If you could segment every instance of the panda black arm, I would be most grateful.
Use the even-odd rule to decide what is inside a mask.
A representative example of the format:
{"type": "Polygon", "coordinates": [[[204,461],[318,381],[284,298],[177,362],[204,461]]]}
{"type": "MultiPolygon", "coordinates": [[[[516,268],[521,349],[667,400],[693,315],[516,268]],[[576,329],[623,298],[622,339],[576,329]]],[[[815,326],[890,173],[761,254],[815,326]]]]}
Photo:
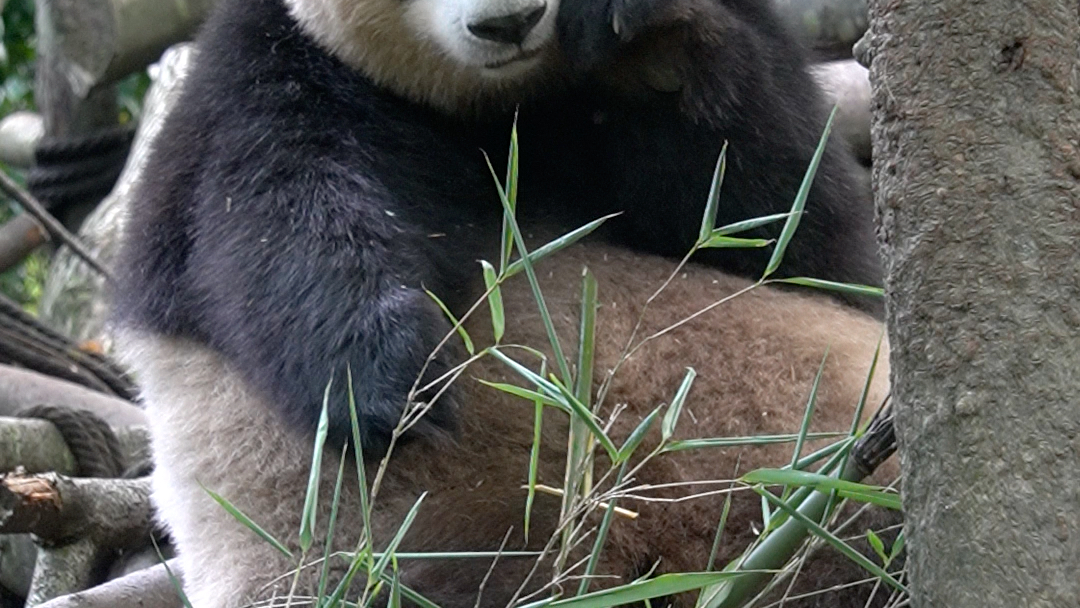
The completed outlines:
{"type": "MultiPolygon", "coordinates": [[[[626,212],[619,227],[625,240],[667,255],[683,255],[696,239],[713,169],[722,145],[728,141],[727,171],[721,192],[718,225],[789,210],[824,128],[827,112],[818,88],[806,70],[805,54],[763,0],[564,0],[560,10],[560,43],[569,57],[585,57],[579,66],[599,100],[606,159],[613,171],[610,186],[616,208],[626,212]],[[618,36],[611,23],[619,22],[618,36]]],[[[785,274],[877,285],[881,282],[869,189],[856,177],[854,160],[838,139],[832,138],[819,168],[802,221],[780,271],[785,274]]],[[[760,276],[771,250],[706,250],[697,258],[744,275],[760,276]]],[[[760,230],[755,236],[776,238],[779,226],[760,230]]],[[[864,307],[876,309],[878,304],[861,302],[864,307]]]]}
{"type": "MultiPolygon", "coordinates": [[[[227,171],[228,178],[203,182],[193,228],[195,235],[187,269],[192,291],[199,300],[195,316],[201,335],[230,360],[296,429],[309,432],[318,421],[325,387],[333,379],[328,408],[331,441],[340,445],[352,435],[346,389],[346,371],[351,370],[364,447],[369,454],[381,452],[399,420],[409,392],[429,355],[450,328],[439,309],[421,289],[422,284],[437,292],[444,283],[429,276],[440,263],[429,259],[436,255],[452,257],[452,252],[432,246],[424,230],[410,222],[405,207],[374,184],[364,182],[354,171],[326,158],[277,164],[272,153],[263,157],[262,179],[250,173],[238,180],[239,170],[227,171]]],[[[418,433],[445,430],[452,426],[451,392],[416,426],[418,433]]],[[[433,362],[426,377],[433,378],[446,371],[450,353],[443,351],[433,362]]]]}

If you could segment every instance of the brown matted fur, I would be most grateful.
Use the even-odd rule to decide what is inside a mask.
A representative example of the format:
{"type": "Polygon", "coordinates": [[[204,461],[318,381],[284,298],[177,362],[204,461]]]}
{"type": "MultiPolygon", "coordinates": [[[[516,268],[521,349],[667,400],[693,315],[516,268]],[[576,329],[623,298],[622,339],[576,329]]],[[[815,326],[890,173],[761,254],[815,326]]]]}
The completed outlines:
{"type": "MultiPolygon", "coordinates": [[[[224,496],[299,555],[297,537],[311,457],[311,439],[282,426],[223,359],[198,344],[128,334],[123,339],[126,358],[142,379],[153,428],[155,498],[178,546],[188,593],[194,608],[231,608],[276,595],[280,606],[293,578],[279,578],[295,565],[235,520],[207,496],[200,484],[224,496]]],[[[676,432],[680,438],[735,436],[797,432],[815,374],[829,349],[812,429],[842,431],[848,428],[882,330],[878,322],[819,296],[758,287],[695,318],[637,351],[618,371],[604,407],[625,407],[610,429],[618,444],[646,413],[672,398],[688,366],[699,372],[676,432]]],[[[419,440],[396,448],[373,511],[374,537],[385,544],[421,493],[428,493],[401,551],[492,551],[508,538],[506,549],[521,549],[524,491],[533,425],[532,404],[481,385],[476,379],[525,384],[500,362],[487,357],[472,366],[459,380],[463,388],[460,438],[454,443],[419,440]]],[[[647,298],[675,270],[674,262],[600,245],[577,245],[544,261],[537,267],[547,303],[566,352],[576,352],[582,268],[588,265],[600,285],[595,367],[599,378],[615,365],[647,298]]],[[[639,512],[638,519],[615,518],[599,570],[604,576],[592,588],[628,581],[656,566],[656,572],[704,570],[724,499],[723,495],[678,502],[623,500],[618,505],[639,512]]],[[[792,457],[790,444],[771,447],[681,452],[658,457],[638,473],[636,485],[725,479],[760,466],[785,464],[792,457]]],[[[749,285],[710,268],[686,266],[648,310],[640,336],[647,336],[749,285]]],[[[448,608],[472,606],[491,563],[487,559],[427,561],[401,560],[402,582],[448,608]]],[[[504,344],[525,344],[545,351],[547,341],[525,276],[517,276],[502,288],[508,322],[504,344]]],[[[737,492],[717,564],[727,563],[750,542],[761,508],[756,494],[737,492]]],[[[544,418],[540,483],[562,486],[567,416],[549,409],[544,418]]],[[[485,585],[479,606],[504,606],[534,562],[527,558],[502,558],[485,585]]],[[[361,529],[358,491],[346,482],[334,544],[337,550],[352,550],[361,529]]],[[[542,547],[558,520],[558,498],[539,495],[534,508],[530,547],[542,547]]],[[[825,558],[801,586],[836,583],[864,577],[841,558],[825,558]]],[[[324,533],[339,456],[328,451],[325,455],[316,540],[324,533]]],[[[868,585],[789,605],[863,606],[868,585]]],[[[870,395],[870,404],[879,404],[887,389],[888,365],[881,362],[870,395]]],[[[475,341],[491,335],[490,321],[479,314],[467,324],[475,341]]],[[[683,487],[641,494],[671,499],[706,488],[683,487]]],[[[310,593],[319,568],[311,566],[300,580],[299,597],[310,593]]],[[[551,570],[541,567],[532,580],[538,585],[550,580],[551,570]]],[[[659,439],[654,431],[642,447],[645,451],[659,439]]],[[[323,547],[317,542],[309,556],[322,556],[323,547]]],[[[534,359],[520,358],[535,369],[534,359]]]]}

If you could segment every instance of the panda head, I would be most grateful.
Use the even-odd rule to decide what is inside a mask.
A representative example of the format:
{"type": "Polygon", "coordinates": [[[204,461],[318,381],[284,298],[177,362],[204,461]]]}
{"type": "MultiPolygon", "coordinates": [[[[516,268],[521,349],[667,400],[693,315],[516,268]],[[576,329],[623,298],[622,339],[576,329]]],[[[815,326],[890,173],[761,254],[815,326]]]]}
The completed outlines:
{"type": "Polygon", "coordinates": [[[496,105],[511,106],[541,86],[551,84],[558,53],[555,41],[555,22],[559,0],[284,0],[303,31],[326,50],[379,85],[416,102],[453,113],[496,105]]]}

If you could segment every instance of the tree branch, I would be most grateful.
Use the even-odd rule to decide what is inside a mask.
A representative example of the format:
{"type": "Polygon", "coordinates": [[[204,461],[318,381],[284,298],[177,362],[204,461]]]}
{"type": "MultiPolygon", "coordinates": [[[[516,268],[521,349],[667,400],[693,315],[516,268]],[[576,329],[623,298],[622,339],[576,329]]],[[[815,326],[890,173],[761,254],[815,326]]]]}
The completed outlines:
{"type": "Polygon", "coordinates": [[[41,203],[18,184],[4,171],[0,171],[0,189],[22,206],[25,211],[33,216],[42,224],[52,237],[68,247],[88,264],[111,281],[111,274],[60,222],[53,217],[41,203]]]}
{"type": "Polygon", "coordinates": [[[144,546],[153,528],[153,511],[150,500],[150,482],[148,478],[127,479],[72,478],[54,473],[36,475],[9,475],[0,480],[0,534],[32,533],[45,542],[60,543],[76,538],[91,538],[102,548],[121,550],[144,546]]]}
{"type": "Polygon", "coordinates": [[[170,577],[169,572],[178,577],[182,576],[178,561],[173,559],[164,564],[160,564],[105,583],[89,590],[57,598],[43,604],[38,608],[180,608],[181,601],[176,591],[176,585],[170,577]]]}
{"type": "Polygon", "coordinates": [[[114,427],[145,426],[148,421],[143,410],[133,403],[68,382],[35,372],[0,364],[0,416],[11,416],[28,407],[42,404],[59,405],[90,410],[114,427]]]}

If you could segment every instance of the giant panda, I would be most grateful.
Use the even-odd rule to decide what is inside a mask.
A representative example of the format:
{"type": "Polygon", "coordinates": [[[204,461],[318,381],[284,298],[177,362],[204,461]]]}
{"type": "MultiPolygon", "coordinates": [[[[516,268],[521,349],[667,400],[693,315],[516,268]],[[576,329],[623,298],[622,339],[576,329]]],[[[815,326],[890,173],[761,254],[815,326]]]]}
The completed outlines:
{"type": "MultiPolygon", "coordinates": [[[[502,211],[485,154],[501,177],[516,116],[521,152],[519,212],[524,226],[550,222],[566,229],[608,213],[622,213],[604,226],[604,239],[646,252],[682,257],[696,238],[718,153],[729,143],[717,225],[788,210],[821,134],[826,112],[797,47],[763,0],[399,0],[222,0],[197,39],[198,57],[177,109],[167,120],[146,168],[127,230],[115,301],[120,324],[169,343],[201,344],[215,351],[283,423],[308,437],[315,428],[327,380],[350,369],[356,376],[362,443],[373,458],[384,450],[421,368],[450,325],[424,289],[434,292],[457,315],[478,295],[476,259],[495,259],[502,211]]],[[[868,284],[881,283],[869,202],[850,173],[852,159],[836,141],[825,153],[783,271],[789,274],[868,284]]],[[[696,260],[742,275],[759,275],[769,255],[768,249],[699,251],[696,260]]],[[[453,436],[464,397],[454,388],[413,429],[412,436],[453,436]]],[[[329,422],[331,444],[342,445],[351,437],[342,384],[334,384],[329,422]]],[[[453,354],[445,348],[427,368],[426,380],[445,374],[453,354]]],[[[759,236],[776,236],[774,226],[760,229],[759,236]]]]}
{"type": "MultiPolygon", "coordinates": [[[[186,592],[193,608],[235,608],[290,595],[295,565],[208,496],[216,491],[298,556],[298,537],[314,441],[266,412],[266,397],[232,360],[197,340],[129,330],[123,339],[125,359],[138,371],[151,421],[155,460],[154,499],[178,549],[186,592]]],[[[599,413],[602,420],[621,409],[608,431],[617,446],[658,405],[671,402],[689,366],[697,371],[674,438],[733,437],[797,432],[818,369],[825,360],[811,431],[847,431],[883,332],[877,320],[820,295],[784,291],[765,286],[738,295],[648,342],[619,367],[599,413]]],[[[526,544],[522,526],[534,417],[533,403],[483,384],[480,380],[530,386],[504,363],[489,356],[473,363],[457,380],[461,402],[458,437],[422,436],[393,449],[370,517],[376,549],[385,547],[421,494],[427,492],[399,552],[470,552],[543,548],[558,523],[559,498],[537,494],[526,544]]],[[[617,364],[640,318],[637,341],[651,336],[748,287],[750,282],[702,265],[687,265],[645,310],[645,302],[677,268],[673,261],[597,242],[585,242],[541,261],[535,270],[556,331],[567,353],[576,353],[581,310],[582,269],[588,266],[598,283],[594,390],[617,364]]],[[[730,479],[755,468],[790,463],[791,444],[737,449],[705,449],[660,455],[635,474],[632,487],[662,486],[631,492],[657,501],[622,498],[616,505],[637,513],[637,519],[615,516],[592,589],[626,583],[642,575],[705,570],[725,495],[678,501],[678,497],[729,488],[727,483],[696,486],[689,482],[730,479]]],[[[400,582],[445,608],[507,605],[536,563],[534,558],[503,557],[490,572],[492,559],[400,560],[400,582]]],[[[551,352],[529,283],[519,274],[501,287],[507,325],[503,352],[536,371],[539,361],[516,344],[551,352]]],[[[723,566],[749,544],[762,515],[756,494],[736,491],[715,564],[723,566]]],[[[569,417],[549,408],[543,418],[538,483],[562,487],[569,417]]],[[[352,551],[363,527],[356,473],[349,454],[332,549],[352,551]]],[[[867,574],[840,555],[812,557],[792,595],[867,578],[867,574]]],[[[312,560],[321,559],[341,450],[325,447],[312,560]]],[[[784,606],[863,607],[873,582],[788,603],[784,606]]],[[[492,327],[486,305],[464,323],[478,350],[491,343],[492,327]]],[[[884,358],[877,366],[867,399],[868,411],[880,404],[887,390],[888,364],[884,358]]],[[[317,587],[318,565],[303,570],[294,594],[301,606],[317,587]]],[[[525,591],[532,592],[552,579],[551,564],[541,564],[525,591]]],[[[646,454],[660,440],[657,422],[637,453],[646,454]]],[[[346,567],[346,560],[332,560],[331,589],[346,567]]],[[[693,606],[693,596],[669,598],[677,606],[693,606]]],[[[370,484],[380,463],[374,459],[366,464],[370,484]]],[[[601,455],[596,477],[608,469],[601,455]]],[[[572,593],[578,583],[572,579],[562,591],[572,593]]],[[[889,595],[879,589],[876,606],[889,595]]]]}

